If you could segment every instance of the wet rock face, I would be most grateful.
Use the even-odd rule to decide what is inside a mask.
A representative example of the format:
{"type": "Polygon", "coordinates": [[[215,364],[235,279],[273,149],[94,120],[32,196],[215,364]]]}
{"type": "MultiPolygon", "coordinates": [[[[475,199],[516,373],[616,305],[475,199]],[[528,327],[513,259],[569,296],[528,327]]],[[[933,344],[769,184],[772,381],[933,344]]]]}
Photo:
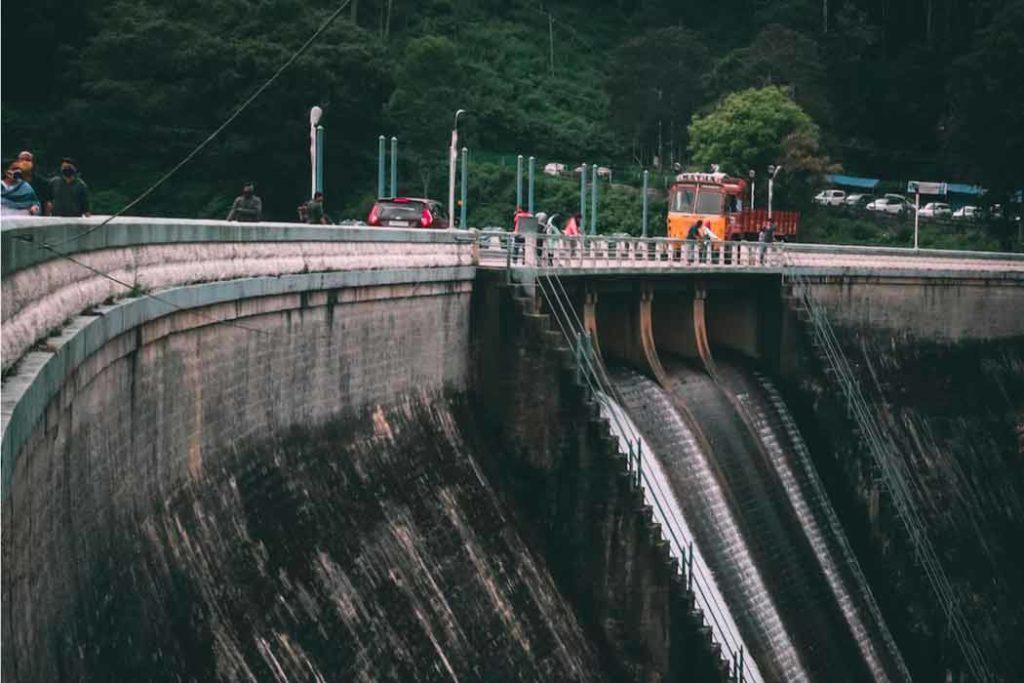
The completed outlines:
{"type": "Polygon", "coordinates": [[[111,550],[83,571],[82,590],[64,611],[64,623],[40,640],[36,652],[21,655],[51,658],[62,679],[120,680],[255,679],[268,680],[600,680],[593,651],[543,565],[536,564],[476,463],[479,440],[470,410],[454,410],[451,400],[422,398],[319,429],[296,429],[267,443],[238,449],[141,519],[116,518],[111,550]]]}
{"type": "MultiPolygon", "coordinates": [[[[930,539],[956,592],[959,604],[995,676],[1014,681],[1024,669],[1024,651],[1019,647],[1024,629],[1024,557],[1021,549],[1024,521],[1024,339],[950,344],[847,327],[839,335],[875,417],[890,433],[913,478],[913,494],[930,539]]],[[[929,681],[961,669],[957,645],[948,634],[941,608],[913,556],[907,536],[870,459],[830,395],[829,385],[808,375],[801,378],[806,422],[820,422],[818,443],[835,489],[854,493],[846,517],[865,521],[859,543],[869,550],[878,596],[916,677],[929,681]]]]}

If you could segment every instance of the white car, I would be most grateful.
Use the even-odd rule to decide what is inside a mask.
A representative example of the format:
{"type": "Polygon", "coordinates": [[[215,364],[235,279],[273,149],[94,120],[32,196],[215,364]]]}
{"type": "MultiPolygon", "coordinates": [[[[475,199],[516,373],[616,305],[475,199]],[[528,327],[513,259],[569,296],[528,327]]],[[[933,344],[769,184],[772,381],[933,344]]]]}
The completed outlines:
{"type": "Polygon", "coordinates": [[[845,200],[845,204],[850,207],[860,207],[874,200],[874,196],[864,193],[854,193],[846,196],[845,200]]]}
{"type": "Polygon", "coordinates": [[[931,202],[920,208],[917,215],[923,218],[947,218],[952,215],[952,211],[949,205],[945,203],[931,202]]]}
{"type": "Polygon", "coordinates": [[[561,163],[553,162],[549,162],[543,168],[543,173],[547,175],[556,177],[562,175],[566,170],[566,165],[561,163]]]}
{"type": "Polygon", "coordinates": [[[953,212],[952,217],[955,220],[971,220],[980,218],[981,213],[979,207],[969,205],[965,205],[953,212]]]}
{"type": "Polygon", "coordinates": [[[908,209],[908,204],[905,199],[890,196],[886,196],[868,203],[865,208],[870,211],[899,215],[908,209]]]}
{"type": "Polygon", "coordinates": [[[841,190],[830,189],[821,191],[814,198],[814,202],[823,206],[839,206],[844,204],[846,197],[846,193],[841,190]]]}

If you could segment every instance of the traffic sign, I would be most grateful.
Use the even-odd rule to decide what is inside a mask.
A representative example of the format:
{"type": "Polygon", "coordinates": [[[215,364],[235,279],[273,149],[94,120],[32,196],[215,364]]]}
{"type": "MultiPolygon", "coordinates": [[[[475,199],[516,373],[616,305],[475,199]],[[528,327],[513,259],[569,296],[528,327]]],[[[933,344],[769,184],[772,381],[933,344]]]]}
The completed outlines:
{"type": "Polygon", "coordinates": [[[945,196],[948,192],[947,183],[919,181],[908,181],[907,193],[930,195],[940,195],[945,196]]]}

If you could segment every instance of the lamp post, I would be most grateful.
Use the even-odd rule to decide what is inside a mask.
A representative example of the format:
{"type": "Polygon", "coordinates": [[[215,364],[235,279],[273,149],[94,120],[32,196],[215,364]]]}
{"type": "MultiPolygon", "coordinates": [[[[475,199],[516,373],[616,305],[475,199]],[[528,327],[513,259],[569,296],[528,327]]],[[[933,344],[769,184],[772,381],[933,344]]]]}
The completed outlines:
{"type": "Polygon", "coordinates": [[[455,212],[455,176],[458,151],[457,147],[458,139],[458,133],[457,129],[459,117],[467,112],[463,109],[460,109],[455,112],[453,127],[451,134],[449,153],[449,189],[448,204],[449,228],[453,227],[455,212]]]}
{"type": "Polygon", "coordinates": [[[459,225],[461,229],[467,229],[467,203],[468,189],[467,185],[468,181],[468,151],[466,147],[462,147],[461,154],[461,171],[460,194],[460,220],[459,225]]]}
{"type": "Polygon", "coordinates": [[[777,174],[782,168],[781,166],[769,165],[768,170],[768,219],[771,220],[772,216],[773,186],[774,180],[777,174]]]}
{"type": "Polygon", "coordinates": [[[516,203],[515,208],[517,212],[521,210],[523,206],[523,164],[524,158],[522,154],[518,154],[517,158],[516,185],[516,203]]]}
{"type": "Polygon", "coordinates": [[[386,150],[386,139],[384,135],[380,135],[378,139],[378,183],[377,198],[383,198],[385,193],[385,184],[386,164],[385,160],[386,150]]]}
{"type": "Polygon", "coordinates": [[[643,172],[642,220],[642,237],[647,239],[648,233],[648,200],[649,202],[648,194],[649,172],[646,168],[643,172]]]}
{"type": "Polygon", "coordinates": [[[397,190],[398,166],[398,140],[396,136],[392,136],[391,141],[390,181],[391,197],[393,198],[398,196],[397,190]]]}
{"type": "Polygon", "coordinates": [[[311,189],[310,198],[314,195],[317,190],[317,183],[318,175],[322,179],[322,161],[318,144],[318,125],[323,113],[322,108],[318,106],[311,107],[309,115],[310,131],[311,184],[311,189]]]}
{"type": "Polygon", "coordinates": [[[756,174],[755,170],[751,169],[747,172],[750,179],[750,208],[752,212],[755,207],[755,182],[756,174]]]}

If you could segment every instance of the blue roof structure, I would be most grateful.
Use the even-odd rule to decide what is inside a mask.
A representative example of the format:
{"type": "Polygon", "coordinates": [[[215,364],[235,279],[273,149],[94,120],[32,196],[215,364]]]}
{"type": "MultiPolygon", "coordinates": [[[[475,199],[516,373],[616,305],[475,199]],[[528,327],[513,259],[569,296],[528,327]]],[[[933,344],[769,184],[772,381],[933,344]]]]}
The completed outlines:
{"type": "Polygon", "coordinates": [[[841,185],[865,189],[873,189],[879,184],[880,180],[876,179],[852,176],[832,174],[833,175],[826,175],[826,179],[831,183],[841,185]]]}
{"type": "Polygon", "coordinates": [[[947,183],[947,191],[952,194],[961,194],[977,196],[983,195],[986,191],[985,189],[979,186],[960,183],[947,183]]]}

